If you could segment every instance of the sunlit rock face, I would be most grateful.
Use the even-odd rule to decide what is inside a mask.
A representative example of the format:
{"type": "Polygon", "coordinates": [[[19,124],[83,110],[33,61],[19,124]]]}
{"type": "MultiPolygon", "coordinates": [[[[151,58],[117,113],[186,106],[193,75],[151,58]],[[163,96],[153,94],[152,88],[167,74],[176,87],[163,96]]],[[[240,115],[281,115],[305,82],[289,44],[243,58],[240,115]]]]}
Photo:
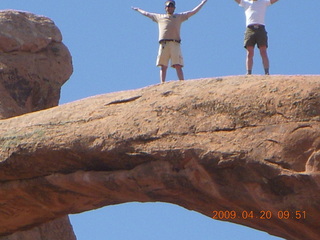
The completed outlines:
{"type": "Polygon", "coordinates": [[[71,213],[77,213],[105,206],[133,201],[146,202],[160,201],[173,203],[207,216],[248,226],[286,239],[299,240],[313,240],[320,239],[319,225],[320,213],[320,176],[319,167],[320,135],[320,76],[232,76],[226,77],[178,82],[171,82],[135,90],[96,96],[54,108],[0,121],[0,181],[1,202],[0,221],[0,234],[5,235],[59,218],[71,213]]]}
{"type": "Polygon", "coordinates": [[[35,15],[31,13],[9,10],[5,11],[0,11],[0,108],[0,119],[2,119],[48,108],[58,105],[61,87],[69,78],[72,73],[72,61],[71,56],[67,48],[62,42],[62,37],[60,32],[52,20],[42,16],[35,15]]]}
{"type": "MultiPolygon", "coordinates": [[[[17,116],[22,114],[57,106],[60,96],[60,89],[64,82],[67,81],[72,73],[72,60],[69,52],[62,42],[62,37],[60,31],[50,19],[25,12],[10,10],[0,12],[0,119],[17,116]]],[[[55,240],[74,240],[75,236],[67,216],[63,216],[59,218],[41,224],[33,228],[33,223],[27,224],[9,236],[7,233],[12,232],[6,225],[21,225],[18,221],[13,223],[11,218],[25,206],[24,204],[20,205],[20,199],[29,200],[28,196],[19,195],[18,190],[16,196],[10,197],[10,202],[3,201],[4,199],[5,191],[0,191],[0,212],[2,212],[2,222],[4,222],[1,240],[42,240],[46,239],[55,240]]],[[[17,126],[12,126],[8,132],[13,131],[17,131],[17,126]]],[[[4,180],[2,187],[11,183],[4,180]]],[[[37,210],[34,211],[29,214],[36,214],[37,210]]],[[[29,172],[33,166],[29,165],[29,172]]],[[[14,187],[10,191],[15,192],[14,187]]],[[[6,146],[1,145],[2,148],[6,146]]]]}

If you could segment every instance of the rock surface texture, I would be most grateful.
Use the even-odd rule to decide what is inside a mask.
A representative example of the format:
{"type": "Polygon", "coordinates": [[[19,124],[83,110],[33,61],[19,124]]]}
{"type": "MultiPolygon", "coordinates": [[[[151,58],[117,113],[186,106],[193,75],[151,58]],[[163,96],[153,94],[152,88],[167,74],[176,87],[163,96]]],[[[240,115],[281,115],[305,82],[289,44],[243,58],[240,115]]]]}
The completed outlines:
{"type": "Polygon", "coordinates": [[[222,211],[219,219],[244,225],[290,240],[320,240],[320,76],[231,76],[227,77],[166,83],[141,89],[97,96],[46,110],[0,121],[0,189],[1,195],[0,234],[5,235],[74,213],[78,213],[100,207],[132,201],[147,202],[159,201],[172,203],[214,218],[214,211],[222,211]],[[229,212],[238,214],[232,218],[229,212]]]}
{"type": "Polygon", "coordinates": [[[2,119],[22,114],[52,107],[58,105],[61,87],[69,78],[72,73],[72,63],[71,56],[67,48],[62,42],[62,37],[60,31],[55,25],[53,21],[45,17],[19,11],[8,10],[6,11],[0,11],[0,101],[0,119],[2,119]]]}
{"type": "Polygon", "coordinates": [[[76,236],[75,236],[70,222],[68,216],[64,216],[66,217],[59,218],[39,225],[28,230],[22,231],[18,231],[10,235],[0,237],[0,240],[76,240],[76,236]]]}
{"type": "MultiPolygon", "coordinates": [[[[50,19],[25,12],[10,10],[5,11],[0,11],[0,115],[0,120],[30,112],[57,106],[60,96],[60,89],[62,85],[70,76],[72,72],[72,63],[71,56],[68,50],[62,42],[62,37],[59,30],[50,19]]],[[[64,216],[63,217],[41,224],[27,231],[21,231],[24,229],[29,229],[28,224],[12,235],[2,236],[11,231],[2,231],[0,240],[42,240],[46,239],[55,240],[73,240],[75,237],[71,226],[68,217],[64,216]]],[[[5,192],[0,191],[0,212],[4,214],[0,217],[9,216],[13,216],[22,206],[14,206],[10,209],[2,206],[6,201],[5,192]]],[[[9,217],[4,217],[1,222],[11,221],[9,217]]],[[[19,199],[25,197],[17,195],[15,198],[19,199]]],[[[4,224],[2,229],[8,229],[4,224]]],[[[13,125],[12,130],[17,128],[13,125]]]]}

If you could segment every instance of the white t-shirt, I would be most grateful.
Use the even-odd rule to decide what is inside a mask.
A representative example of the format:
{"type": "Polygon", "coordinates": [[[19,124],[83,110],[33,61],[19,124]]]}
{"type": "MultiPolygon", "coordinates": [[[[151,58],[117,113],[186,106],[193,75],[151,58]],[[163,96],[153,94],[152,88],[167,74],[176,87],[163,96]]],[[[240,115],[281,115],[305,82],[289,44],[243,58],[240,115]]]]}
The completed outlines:
{"type": "Polygon", "coordinates": [[[255,1],[251,0],[241,0],[240,4],[239,5],[245,9],[246,21],[246,26],[248,26],[254,24],[258,24],[265,25],[265,15],[267,7],[271,5],[271,4],[270,0],[259,0],[255,1]]]}

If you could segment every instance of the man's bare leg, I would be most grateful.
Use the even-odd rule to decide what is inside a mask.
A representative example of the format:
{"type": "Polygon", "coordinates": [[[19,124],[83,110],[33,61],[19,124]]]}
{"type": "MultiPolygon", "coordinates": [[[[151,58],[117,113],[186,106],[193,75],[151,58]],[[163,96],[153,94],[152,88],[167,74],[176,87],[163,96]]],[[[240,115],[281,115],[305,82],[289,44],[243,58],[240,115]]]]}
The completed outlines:
{"type": "Polygon", "coordinates": [[[259,51],[260,49],[260,53],[262,60],[266,76],[267,75],[269,75],[269,61],[267,51],[267,47],[265,46],[260,46],[259,51]]]}
{"type": "Polygon", "coordinates": [[[177,74],[179,80],[184,80],[184,76],[183,72],[182,67],[181,65],[175,65],[173,66],[176,70],[177,74]]]}
{"type": "Polygon", "coordinates": [[[160,79],[161,83],[164,83],[166,79],[167,68],[169,67],[161,65],[160,74],[160,79]]]}
{"type": "Polygon", "coordinates": [[[247,46],[246,48],[247,52],[246,63],[247,75],[251,75],[252,73],[253,64],[254,50],[254,46],[247,46]]]}

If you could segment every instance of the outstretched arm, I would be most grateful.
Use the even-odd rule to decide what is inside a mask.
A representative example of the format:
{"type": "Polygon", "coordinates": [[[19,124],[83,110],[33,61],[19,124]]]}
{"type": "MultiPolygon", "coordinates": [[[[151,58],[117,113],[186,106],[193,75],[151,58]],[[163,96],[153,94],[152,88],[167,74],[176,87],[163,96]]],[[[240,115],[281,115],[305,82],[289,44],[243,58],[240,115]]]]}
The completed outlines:
{"type": "Polygon", "coordinates": [[[140,13],[141,13],[141,14],[146,16],[146,15],[149,13],[137,7],[131,7],[132,9],[140,13]]]}
{"type": "Polygon", "coordinates": [[[155,16],[156,14],[145,11],[137,7],[131,7],[132,9],[140,13],[145,16],[151,18],[154,22],[155,20],[155,16]]]}
{"type": "MultiPolygon", "coordinates": [[[[270,3],[273,4],[277,2],[279,0],[270,0],[270,3]]],[[[234,0],[239,4],[240,4],[241,0],[234,0]]]]}
{"type": "Polygon", "coordinates": [[[190,17],[197,13],[207,1],[208,0],[202,0],[202,2],[192,10],[188,12],[187,11],[188,17],[190,17]]]}

